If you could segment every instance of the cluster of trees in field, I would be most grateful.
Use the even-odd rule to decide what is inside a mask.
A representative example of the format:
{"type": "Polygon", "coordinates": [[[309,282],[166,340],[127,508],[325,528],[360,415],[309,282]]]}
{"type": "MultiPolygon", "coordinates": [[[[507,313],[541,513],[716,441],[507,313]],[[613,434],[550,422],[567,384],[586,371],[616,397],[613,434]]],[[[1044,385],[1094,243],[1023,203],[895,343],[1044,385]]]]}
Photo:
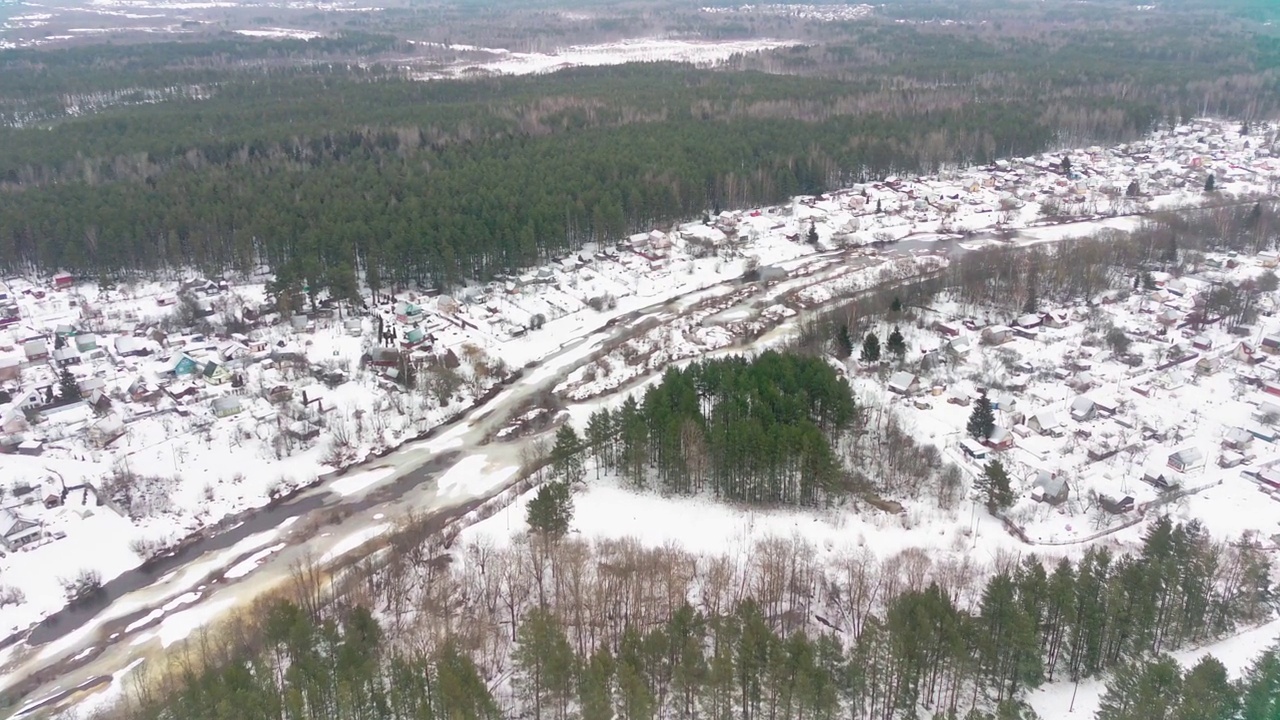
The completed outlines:
{"type": "Polygon", "coordinates": [[[592,414],[585,430],[585,443],[596,462],[597,471],[618,472],[636,487],[654,486],[668,493],[695,494],[710,489],[717,498],[743,502],[815,506],[843,490],[843,472],[835,447],[842,435],[854,426],[858,415],[847,383],[821,358],[769,351],[751,359],[736,357],[699,362],[665,372],[661,383],[647,390],[641,402],[629,397],[617,411],[602,409],[592,414]]]}
{"type": "MultiPolygon", "coordinates": [[[[521,716],[539,718],[776,717],[885,719],[926,709],[937,717],[1027,717],[1024,692],[1047,681],[1087,678],[1119,668],[1110,697],[1129,706],[1103,720],[1136,719],[1133,703],[1153,682],[1142,658],[1218,637],[1272,616],[1266,554],[1250,545],[1215,543],[1196,525],[1176,525],[1166,519],[1153,524],[1138,555],[1118,557],[1094,547],[1078,563],[1001,556],[994,567],[976,567],[966,553],[927,553],[915,548],[878,562],[865,547],[827,556],[800,540],[762,540],[745,559],[693,556],[672,546],[648,550],[631,541],[520,538],[508,548],[476,543],[460,549],[454,564],[414,563],[404,555],[356,582],[339,606],[273,604],[239,619],[216,636],[188,646],[174,667],[189,669],[145,686],[121,718],[481,718],[521,716]],[[380,628],[365,607],[385,618],[380,628]]],[[[1207,709],[1202,671],[1174,684],[1162,702],[1207,709]]],[[[1271,707],[1254,698],[1250,715],[1154,715],[1169,720],[1262,720],[1271,707]]],[[[1243,689],[1276,687],[1276,658],[1269,655],[1243,689]]]]}

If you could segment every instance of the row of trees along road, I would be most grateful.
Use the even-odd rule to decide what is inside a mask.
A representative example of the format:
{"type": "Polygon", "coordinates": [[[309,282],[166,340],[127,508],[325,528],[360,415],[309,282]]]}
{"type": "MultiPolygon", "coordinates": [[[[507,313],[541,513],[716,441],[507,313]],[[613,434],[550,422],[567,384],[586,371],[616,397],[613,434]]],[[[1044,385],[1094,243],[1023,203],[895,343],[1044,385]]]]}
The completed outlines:
{"type": "MultiPolygon", "coordinates": [[[[867,597],[841,597],[854,589],[828,578],[826,622],[807,617],[796,623],[750,598],[714,614],[678,600],[649,622],[610,618],[584,628],[596,614],[574,612],[575,597],[549,592],[494,611],[516,629],[498,632],[510,642],[505,661],[482,670],[463,630],[427,623],[388,639],[368,609],[342,604],[306,611],[286,602],[274,602],[214,636],[188,646],[169,683],[154,684],[114,717],[131,720],[417,720],[526,717],[534,720],[696,718],[889,720],[903,717],[1023,719],[1031,716],[1022,704],[1026,691],[1048,681],[1078,680],[1118,668],[1098,720],[1274,720],[1280,671],[1274,652],[1261,661],[1227,703],[1214,700],[1225,692],[1217,674],[1204,669],[1184,675],[1143,658],[1226,634],[1272,616],[1266,557],[1253,548],[1218,545],[1197,526],[1155,522],[1137,556],[1114,558],[1105,549],[1091,548],[1077,564],[1063,559],[1049,570],[1034,556],[996,568],[967,610],[939,583],[901,585],[867,597]],[[851,632],[844,632],[835,605],[864,607],[865,615],[851,632]],[[1145,714],[1161,706],[1184,710],[1145,714]]],[[[572,539],[531,544],[548,588],[564,585],[552,548],[572,539]]]]}

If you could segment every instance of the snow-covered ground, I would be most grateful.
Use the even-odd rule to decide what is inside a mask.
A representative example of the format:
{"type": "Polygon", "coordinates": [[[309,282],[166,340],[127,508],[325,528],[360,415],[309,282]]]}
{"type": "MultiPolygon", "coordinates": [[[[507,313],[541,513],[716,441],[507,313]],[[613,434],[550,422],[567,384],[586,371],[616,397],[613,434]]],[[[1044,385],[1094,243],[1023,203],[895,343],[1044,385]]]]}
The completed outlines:
{"type": "MultiPolygon", "coordinates": [[[[1221,173],[1215,201],[1268,188],[1278,167],[1263,150],[1276,128],[1258,126],[1246,137],[1225,124],[1199,121],[1135,145],[1068,152],[1080,179],[1064,177],[1054,154],[904,181],[896,178],[766,208],[725,212],[715,218],[585,247],[513,279],[465,288],[449,296],[405,291],[353,325],[338,317],[313,316],[295,329],[277,319],[245,335],[154,332],[175,310],[177,283],[154,282],[103,290],[90,282],[54,289],[48,279],[8,278],[3,283],[22,320],[0,332],[0,363],[19,361],[21,379],[0,381],[16,400],[0,408],[2,435],[43,442],[43,455],[6,455],[5,491],[29,485],[14,513],[43,524],[41,544],[0,559],[0,585],[19,589],[24,601],[0,607],[0,635],[22,629],[63,605],[58,580],[92,568],[106,580],[140,563],[145,553],[231,514],[260,505],[335,468],[397,446],[464,408],[508,370],[533,364],[520,383],[539,383],[572,370],[559,391],[571,400],[592,397],[670,362],[733,346],[738,339],[796,311],[900,275],[898,265],[919,268],[930,257],[875,257],[856,248],[885,239],[908,238],[914,253],[958,232],[1020,228],[1019,245],[1135,226],[1137,217],[1089,215],[1090,197],[1107,198],[1117,212],[1203,201],[1207,195],[1187,187],[1209,169],[1221,173]],[[413,330],[433,338],[407,351],[417,361],[456,357],[456,386],[402,394],[383,370],[360,369],[361,360],[375,345],[375,315],[404,342],[413,330]],[[49,410],[29,429],[19,419],[60,384],[55,362],[24,360],[28,340],[42,339],[51,353],[60,325],[97,337],[69,368],[77,380],[110,400],[109,407],[49,410]],[[651,329],[592,364],[574,368],[599,350],[609,321],[677,297],[691,314],[666,327],[651,329]],[[98,487],[125,474],[139,477],[132,522],[94,505],[94,519],[83,520],[84,494],[73,490],[62,508],[43,509],[45,498],[86,482],[98,487]],[[785,278],[765,300],[740,305],[729,283],[753,266],[785,278]],[[1118,200],[1105,192],[1149,164],[1162,174],[1142,178],[1148,196],[1118,200]],[[241,383],[173,372],[184,355],[206,370],[210,361],[224,365],[241,383]],[[1076,207],[1073,223],[1044,224],[1042,209],[1047,200],[1076,207]],[[239,398],[239,410],[219,418],[214,402],[239,398]],[[132,356],[115,344],[126,338],[149,356],[132,356]],[[396,317],[405,303],[416,308],[412,318],[396,317]]],[[[1228,372],[1200,378],[1194,373],[1146,398],[1132,394],[1133,375],[1099,370],[1100,390],[1124,394],[1135,418],[1166,418],[1164,430],[1184,424],[1183,441],[1211,452],[1228,423],[1248,421],[1256,399],[1237,394],[1228,372]],[[1209,421],[1190,423],[1183,409],[1193,401],[1213,410],[1209,421]]],[[[1140,505],[1155,497],[1137,478],[1146,459],[1123,454],[1106,463],[1081,466],[1086,441],[1050,442],[1036,437],[1014,451],[1020,483],[1052,453],[1082,491],[1131,494],[1140,505]]],[[[1263,537],[1276,532],[1269,514],[1275,509],[1238,470],[1211,470],[1189,477],[1186,484],[1223,483],[1182,501],[1174,510],[1220,524],[1244,507],[1263,537]]],[[[1028,533],[1045,542],[1072,541],[1099,519],[1073,509],[1051,510],[1030,503],[1013,511],[1028,533]]],[[[900,410],[925,438],[957,454],[955,441],[968,411],[942,400],[900,410]]],[[[234,278],[200,298],[218,318],[264,305],[266,277],[234,278]]],[[[1080,320],[1074,326],[1011,345],[1039,368],[1053,367],[1081,337],[1080,320]]],[[[354,496],[378,485],[388,474],[373,470],[335,481],[333,493],[354,496]]],[[[1046,407],[1062,411],[1069,397],[1059,382],[1046,384],[1026,414],[1046,407]]],[[[905,328],[914,348],[941,345],[932,330],[905,328]]],[[[1118,324],[1151,315],[1139,307],[1113,307],[1118,324]]],[[[1125,434],[1093,419],[1083,428],[1101,439],[1125,434]]],[[[1182,447],[1175,440],[1148,447],[1153,462],[1182,447]]],[[[1174,309],[1181,299],[1150,299],[1148,310],[1174,309]]],[[[879,383],[860,384],[860,391],[888,399],[879,383]]],[[[1210,330],[1216,355],[1229,339],[1210,330]]],[[[456,440],[447,433],[433,442],[443,450],[456,440]]],[[[978,237],[964,242],[969,247],[998,240],[978,237]]],[[[973,388],[972,380],[957,378],[957,389],[973,388]]],[[[674,316],[663,310],[652,317],[670,322],[674,316]]]]}
{"type": "Polygon", "coordinates": [[[449,46],[456,50],[482,53],[493,57],[476,61],[464,60],[453,64],[446,70],[419,74],[424,79],[473,76],[489,74],[520,75],[545,73],[572,67],[618,65],[627,63],[664,61],[689,63],[700,66],[710,66],[723,62],[734,55],[786,47],[799,44],[793,41],[763,39],[734,41],[698,41],[657,38],[642,38],[604,44],[567,46],[548,53],[520,53],[501,48],[480,48],[469,46],[449,46]]]}

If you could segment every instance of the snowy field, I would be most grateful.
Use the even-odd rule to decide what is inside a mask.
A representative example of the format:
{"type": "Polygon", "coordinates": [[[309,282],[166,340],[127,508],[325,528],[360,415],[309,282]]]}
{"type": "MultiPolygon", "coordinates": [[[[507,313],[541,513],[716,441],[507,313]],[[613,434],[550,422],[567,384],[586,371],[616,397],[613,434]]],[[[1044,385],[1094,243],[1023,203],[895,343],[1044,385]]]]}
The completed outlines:
{"type": "Polygon", "coordinates": [[[775,49],[799,44],[793,41],[772,40],[710,41],[692,41],[655,38],[642,38],[610,43],[568,46],[548,53],[522,53],[500,48],[480,48],[469,46],[452,46],[455,50],[483,53],[494,58],[477,62],[461,61],[442,72],[422,73],[419,78],[430,79],[494,74],[501,75],[523,75],[545,73],[572,67],[606,66],[637,62],[683,62],[705,67],[721,63],[734,55],[775,49]]]}

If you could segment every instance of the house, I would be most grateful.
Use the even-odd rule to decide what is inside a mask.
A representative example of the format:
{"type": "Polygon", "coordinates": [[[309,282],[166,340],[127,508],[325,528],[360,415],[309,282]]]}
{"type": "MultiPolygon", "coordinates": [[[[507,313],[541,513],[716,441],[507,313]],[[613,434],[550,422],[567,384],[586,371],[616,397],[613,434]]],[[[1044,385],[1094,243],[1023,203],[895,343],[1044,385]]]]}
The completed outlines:
{"type": "Polygon", "coordinates": [[[1132,510],[1134,506],[1134,498],[1127,495],[1118,500],[1112,498],[1106,495],[1099,495],[1098,500],[1100,505],[1104,511],[1113,514],[1122,514],[1132,510]]]}
{"type": "Polygon", "coordinates": [[[1258,362],[1262,359],[1262,354],[1256,346],[1248,342],[1240,342],[1232,352],[1232,358],[1240,362],[1252,364],[1258,362]]]}
{"type": "Polygon", "coordinates": [[[231,371],[223,364],[211,360],[207,362],[201,374],[205,382],[214,385],[220,385],[231,379],[232,375],[231,371]]]}
{"type": "Polygon", "coordinates": [[[1187,472],[1202,468],[1205,462],[1203,454],[1196,448],[1185,448],[1170,455],[1168,459],[1168,466],[1173,469],[1180,472],[1187,472]]]}
{"type": "Polygon", "coordinates": [[[1262,389],[1265,393],[1276,396],[1280,396],[1280,383],[1273,381],[1270,381],[1263,383],[1262,389]]]}
{"type": "Polygon", "coordinates": [[[211,407],[216,417],[223,418],[232,416],[239,413],[242,410],[239,398],[235,396],[223,396],[214,399],[211,403],[211,407]]]}
{"type": "Polygon", "coordinates": [[[7,509],[0,509],[0,542],[8,551],[13,551],[40,539],[43,533],[41,526],[38,522],[22,518],[7,509]]]}
{"type": "Polygon", "coordinates": [[[900,371],[891,376],[888,383],[888,389],[892,392],[905,396],[914,394],[919,391],[920,387],[919,378],[910,372],[900,371]]]}
{"type": "Polygon", "coordinates": [[[1061,434],[1061,428],[1062,422],[1054,412],[1048,409],[1039,411],[1028,419],[1026,424],[1034,431],[1042,435],[1057,436],[1061,434]]]}
{"type": "Polygon", "coordinates": [[[0,358],[0,382],[20,379],[21,373],[21,360],[15,357],[0,358]]]}
{"type": "Polygon", "coordinates": [[[1157,321],[1161,324],[1167,326],[1172,326],[1178,324],[1183,318],[1183,313],[1177,310],[1171,308],[1163,311],[1157,315],[1157,321]]]}
{"type": "Polygon", "coordinates": [[[97,336],[93,333],[82,333],[74,337],[74,343],[77,350],[82,353],[87,353],[93,350],[97,349],[97,336]]]}
{"type": "Polygon", "coordinates": [[[1267,467],[1259,471],[1256,475],[1256,479],[1262,484],[1274,489],[1280,489],[1280,472],[1274,467],[1267,467]]]}
{"type": "Polygon", "coordinates": [[[110,415],[94,423],[89,429],[89,439],[97,448],[104,448],[126,433],[126,428],[122,419],[117,415],[110,415]]]}
{"type": "Polygon", "coordinates": [[[1074,399],[1071,405],[1069,413],[1071,418],[1078,422],[1082,422],[1092,419],[1096,413],[1096,408],[1093,400],[1082,395],[1074,399]]]}
{"type": "Polygon", "coordinates": [[[1213,349],[1213,341],[1209,337],[1202,335],[1198,335],[1191,338],[1192,347],[1202,351],[1207,351],[1213,349]]]}
{"type": "Polygon", "coordinates": [[[1013,332],[1012,328],[1002,325],[996,325],[985,328],[982,332],[982,339],[989,344],[994,345],[1001,345],[1013,339],[1013,332]]]}
{"type": "Polygon", "coordinates": [[[159,392],[141,377],[137,377],[129,386],[127,390],[127,394],[132,402],[146,402],[155,399],[159,392]]]}
{"type": "Polygon", "coordinates": [[[138,338],[131,336],[119,336],[114,339],[113,344],[116,356],[123,357],[143,356],[149,354],[142,342],[138,338]]]}
{"type": "Polygon", "coordinates": [[[1069,496],[1069,485],[1063,476],[1045,471],[1039,471],[1034,481],[1031,496],[1033,500],[1056,506],[1065,502],[1069,496]]]}
{"type": "Polygon", "coordinates": [[[973,342],[971,338],[963,337],[959,337],[950,341],[949,346],[952,351],[961,356],[967,355],[973,349],[973,342]]]}
{"type": "Polygon", "coordinates": [[[106,385],[104,379],[94,376],[90,376],[78,381],[77,387],[82,397],[86,396],[95,391],[101,391],[105,389],[106,385]]]}
{"type": "Polygon", "coordinates": [[[1280,335],[1271,334],[1263,337],[1260,343],[1261,349],[1265,352],[1272,355],[1280,353],[1280,335]]]}
{"type": "Polygon", "coordinates": [[[170,358],[164,369],[163,374],[171,375],[177,378],[190,376],[195,374],[199,368],[198,363],[189,356],[184,353],[179,353],[170,358]]]}
{"type": "Polygon", "coordinates": [[[1205,375],[1212,375],[1219,371],[1221,367],[1221,359],[1207,356],[1198,360],[1195,367],[1198,374],[1205,375]]]}
{"type": "Polygon", "coordinates": [[[361,318],[350,318],[343,322],[344,331],[350,336],[359,337],[363,331],[363,324],[361,318]]]}
{"type": "Polygon", "coordinates": [[[74,277],[69,273],[64,272],[54,275],[53,279],[53,289],[66,289],[71,287],[74,283],[74,277]]]}
{"type": "Polygon", "coordinates": [[[423,310],[419,305],[405,301],[397,303],[394,308],[395,317],[398,322],[405,323],[415,322],[422,316],[423,310]]]}
{"type": "Polygon", "coordinates": [[[1254,439],[1254,435],[1249,431],[1240,427],[1232,427],[1225,432],[1222,442],[1222,446],[1233,450],[1242,450],[1248,447],[1254,439]]]}
{"type": "Polygon", "coordinates": [[[49,353],[47,342],[41,338],[23,343],[22,347],[25,358],[29,362],[40,362],[48,359],[49,353]]]}
{"type": "Polygon", "coordinates": [[[1070,313],[1066,310],[1053,310],[1042,315],[1042,324],[1047,327],[1058,329],[1065,328],[1071,324],[1070,313]]]}
{"type": "Polygon", "coordinates": [[[290,318],[290,326],[294,331],[299,333],[306,332],[313,327],[311,320],[306,315],[296,314],[290,318]]]}
{"type": "Polygon", "coordinates": [[[1015,436],[1007,428],[997,425],[992,431],[984,443],[988,448],[995,450],[1006,450],[1013,447],[1015,440],[1015,436]]]}
{"type": "Polygon", "coordinates": [[[405,333],[402,342],[402,346],[407,349],[421,344],[425,341],[427,336],[425,331],[421,328],[412,328],[405,333]]]}
{"type": "Polygon", "coordinates": [[[1219,454],[1217,463],[1220,468],[1226,469],[1239,466],[1244,460],[1244,455],[1238,452],[1232,451],[1225,451],[1219,454]]]}
{"type": "Polygon", "coordinates": [[[1043,321],[1040,315],[1032,313],[1028,313],[1016,319],[1014,323],[1017,328],[1026,329],[1034,329],[1040,327],[1043,321]]]}
{"type": "Polygon", "coordinates": [[[60,367],[64,367],[79,364],[81,360],[80,354],[73,346],[65,345],[63,347],[55,348],[51,355],[52,360],[60,367]]]}
{"type": "Polygon", "coordinates": [[[96,413],[101,415],[107,413],[112,406],[112,401],[110,397],[100,389],[96,389],[84,396],[85,400],[94,411],[96,413]]]}
{"type": "Polygon", "coordinates": [[[38,456],[42,455],[44,448],[43,442],[33,439],[29,439],[17,444],[17,454],[29,456],[38,456]]]}

